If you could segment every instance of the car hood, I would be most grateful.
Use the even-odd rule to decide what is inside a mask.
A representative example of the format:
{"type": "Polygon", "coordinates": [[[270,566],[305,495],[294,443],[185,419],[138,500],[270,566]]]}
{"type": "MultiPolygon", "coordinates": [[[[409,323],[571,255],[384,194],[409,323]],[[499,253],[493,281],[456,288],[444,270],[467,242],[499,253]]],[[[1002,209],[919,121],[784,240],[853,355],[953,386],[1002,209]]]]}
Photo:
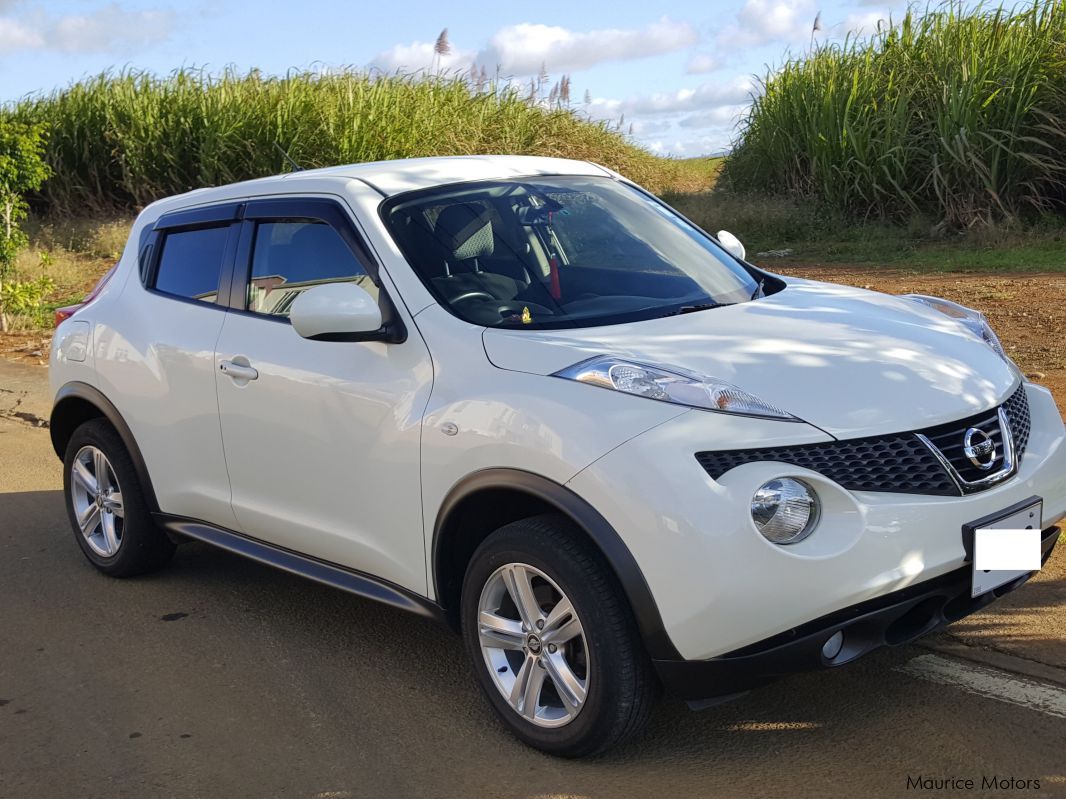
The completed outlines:
{"type": "Polygon", "coordinates": [[[485,329],[483,339],[488,360],[501,369],[548,375],[584,359],[605,354],[663,366],[674,366],[727,381],[841,439],[918,429],[978,413],[1000,403],[1019,379],[1017,371],[962,325],[914,301],[844,286],[789,279],[786,288],[771,296],[731,306],[627,324],[564,330],[485,329]]]}

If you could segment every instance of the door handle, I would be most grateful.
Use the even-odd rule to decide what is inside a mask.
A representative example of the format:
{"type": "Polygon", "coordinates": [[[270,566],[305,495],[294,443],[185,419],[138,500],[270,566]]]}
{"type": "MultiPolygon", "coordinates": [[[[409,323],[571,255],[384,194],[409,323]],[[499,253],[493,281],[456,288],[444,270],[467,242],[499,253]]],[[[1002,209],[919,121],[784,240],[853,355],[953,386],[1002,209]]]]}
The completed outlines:
{"type": "Polygon", "coordinates": [[[222,373],[237,381],[247,381],[256,380],[259,375],[256,369],[248,365],[241,364],[228,360],[223,360],[220,364],[220,369],[222,373]]]}

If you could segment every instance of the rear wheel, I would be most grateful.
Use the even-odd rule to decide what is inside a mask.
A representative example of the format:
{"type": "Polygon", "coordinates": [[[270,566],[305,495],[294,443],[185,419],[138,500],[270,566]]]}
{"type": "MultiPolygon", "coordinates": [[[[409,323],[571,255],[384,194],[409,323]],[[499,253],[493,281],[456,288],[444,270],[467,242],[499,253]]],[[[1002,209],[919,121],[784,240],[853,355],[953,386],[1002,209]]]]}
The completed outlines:
{"type": "Polygon", "coordinates": [[[464,639],[486,697],[509,728],[525,743],[558,756],[577,757],[598,753],[641,731],[653,706],[657,684],[619,585],[603,560],[565,517],[543,516],[508,524],[487,538],[472,557],[464,583],[461,612],[464,639]]]}
{"type": "Polygon", "coordinates": [[[68,444],[64,461],[64,485],[68,514],[76,539],[87,559],[102,572],[115,577],[133,576],[159,568],[170,560],[175,548],[173,542],[154,523],[144,498],[144,493],[130,457],[119,436],[105,419],[93,419],[77,427],[68,444]]]}

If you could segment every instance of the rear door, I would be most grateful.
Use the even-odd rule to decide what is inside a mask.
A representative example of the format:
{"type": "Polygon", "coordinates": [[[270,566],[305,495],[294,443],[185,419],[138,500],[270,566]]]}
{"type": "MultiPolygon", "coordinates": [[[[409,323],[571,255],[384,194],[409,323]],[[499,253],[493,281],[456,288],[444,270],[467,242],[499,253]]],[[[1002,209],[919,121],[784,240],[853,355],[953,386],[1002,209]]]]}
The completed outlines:
{"type": "Polygon", "coordinates": [[[113,399],[134,434],[149,471],[162,512],[199,519],[227,527],[235,525],[219,427],[213,355],[227,310],[228,280],[240,229],[240,203],[227,204],[171,213],[160,218],[149,233],[141,253],[139,278],[131,276],[123,301],[122,318],[113,326],[102,320],[95,331],[95,359],[100,390],[113,399]]]}
{"type": "Polygon", "coordinates": [[[233,509],[242,531],[252,537],[384,578],[421,594],[426,592],[425,550],[422,525],[419,456],[420,424],[431,386],[432,370],[428,350],[409,319],[404,319],[409,334],[403,343],[322,341],[300,338],[287,317],[295,297],[312,286],[333,282],[354,282],[383,302],[391,286],[381,276],[347,210],[334,198],[311,197],[253,201],[246,206],[234,270],[230,309],[217,345],[215,370],[225,454],[232,488],[233,509]]]}

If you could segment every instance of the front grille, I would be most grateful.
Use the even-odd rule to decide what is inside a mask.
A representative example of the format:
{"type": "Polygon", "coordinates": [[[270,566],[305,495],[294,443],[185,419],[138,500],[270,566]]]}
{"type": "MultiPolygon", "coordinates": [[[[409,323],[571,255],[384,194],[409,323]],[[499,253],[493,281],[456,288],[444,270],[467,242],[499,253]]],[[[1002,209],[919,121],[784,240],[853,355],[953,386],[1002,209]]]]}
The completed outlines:
{"type": "Polygon", "coordinates": [[[933,427],[921,432],[943,455],[964,481],[975,482],[998,472],[1003,468],[1006,451],[1003,432],[1001,428],[998,409],[994,410],[959,421],[933,427]],[[964,436],[971,427],[984,431],[990,437],[995,447],[995,456],[988,469],[982,469],[973,463],[964,453],[964,436]]]}
{"type": "Polygon", "coordinates": [[[697,453],[696,458],[711,477],[717,479],[730,470],[745,463],[768,461],[787,463],[817,472],[850,490],[891,492],[951,496],[959,496],[959,490],[937,458],[913,433],[829,442],[819,444],[731,451],[697,453]]]}
{"type": "Polygon", "coordinates": [[[1009,420],[1014,440],[1016,460],[1020,462],[1022,456],[1026,450],[1031,428],[1030,413],[1026,394],[1023,383],[1003,405],[1009,420]]]}
{"type": "MultiPolygon", "coordinates": [[[[963,492],[958,483],[920,436],[925,436],[943,455],[963,480],[973,482],[997,473],[1003,465],[1005,431],[1000,430],[998,408],[966,419],[912,432],[805,445],[696,453],[696,459],[711,477],[716,480],[730,470],[745,463],[773,461],[790,464],[817,472],[850,490],[949,496],[960,496],[963,492]],[[996,457],[990,470],[980,470],[963,453],[963,439],[970,426],[986,431],[996,446],[996,457]]],[[[1015,465],[1020,461],[1029,437],[1030,421],[1024,386],[1020,387],[1003,405],[1014,435],[1015,449],[1015,465]]],[[[966,487],[969,492],[992,486],[966,487]]]]}

